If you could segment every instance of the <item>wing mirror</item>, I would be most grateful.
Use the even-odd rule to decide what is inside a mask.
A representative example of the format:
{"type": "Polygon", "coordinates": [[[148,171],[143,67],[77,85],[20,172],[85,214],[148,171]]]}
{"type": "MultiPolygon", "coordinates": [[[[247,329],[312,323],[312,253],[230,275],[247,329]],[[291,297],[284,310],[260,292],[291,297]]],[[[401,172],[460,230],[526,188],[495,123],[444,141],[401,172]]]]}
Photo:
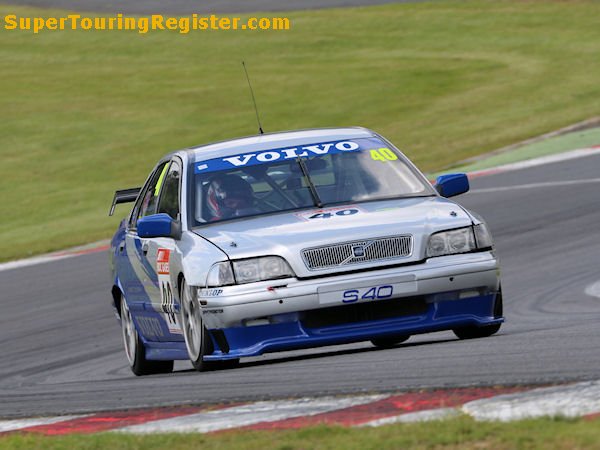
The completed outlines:
{"type": "Polygon", "coordinates": [[[467,175],[463,173],[458,173],[454,174],[441,175],[436,180],[435,188],[441,196],[448,198],[451,197],[456,196],[469,191],[469,181],[467,175]]]}
{"type": "Polygon", "coordinates": [[[179,241],[182,235],[180,222],[173,219],[167,214],[163,213],[158,213],[160,214],[149,215],[138,220],[137,225],[137,232],[139,237],[144,238],[169,237],[179,241]]]}

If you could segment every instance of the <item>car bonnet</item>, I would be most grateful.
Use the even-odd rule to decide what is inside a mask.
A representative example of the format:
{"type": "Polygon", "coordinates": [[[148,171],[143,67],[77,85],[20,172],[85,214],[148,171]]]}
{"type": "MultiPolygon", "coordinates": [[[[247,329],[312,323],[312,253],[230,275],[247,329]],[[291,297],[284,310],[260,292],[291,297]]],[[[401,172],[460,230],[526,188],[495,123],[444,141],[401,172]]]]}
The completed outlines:
{"type": "MultiPolygon", "coordinates": [[[[327,245],[395,236],[412,235],[412,248],[409,256],[393,263],[408,263],[424,260],[428,236],[435,231],[469,226],[472,222],[470,216],[456,203],[438,196],[429,196],[350,204],[321,208],[312,208],[251,218],[243,218],[196,227],[193,231],[218,246],[232,259],[239,259],[271,255],[284,256],[298,277],[349,270],[348,266],[314,270],[309,270],[302,257],[303,250],[327,245]]],[[[390,264],[390,260],[355,264],[352,269],[390,264]]]]}

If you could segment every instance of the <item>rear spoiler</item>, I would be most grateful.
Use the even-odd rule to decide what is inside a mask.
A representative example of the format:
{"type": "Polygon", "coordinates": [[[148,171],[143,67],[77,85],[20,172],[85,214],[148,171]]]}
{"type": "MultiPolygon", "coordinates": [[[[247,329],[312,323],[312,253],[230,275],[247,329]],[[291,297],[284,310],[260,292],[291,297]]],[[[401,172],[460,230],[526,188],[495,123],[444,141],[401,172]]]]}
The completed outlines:
{"type": "Polygon", "coordinates": [[[133,188],[121,190],[117,190],[114,195],[111,207],[109,212],[109,216],[113,215],[115,208],[117,204],[132,202],[136,200],[141,189],[141,187],[136,187],[138,188],[133,188]]]}

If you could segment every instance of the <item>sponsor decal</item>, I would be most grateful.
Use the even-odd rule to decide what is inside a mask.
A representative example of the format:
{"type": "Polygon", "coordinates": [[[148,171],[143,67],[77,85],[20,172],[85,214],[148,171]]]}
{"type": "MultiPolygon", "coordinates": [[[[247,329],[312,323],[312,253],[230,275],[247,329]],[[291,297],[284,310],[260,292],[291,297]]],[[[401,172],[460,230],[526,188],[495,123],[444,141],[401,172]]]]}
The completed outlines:
{"type": "Polygon", "coordinates": [[[344,206],[342,207],[337,207],[313,210],[296,213],[295,215],[301,219],[306,221],[323,220],[335,218],[349,218],[365,211],[357,206],[344,206]]]}
{"type": "Polygon", "coordinates": [[[170,249],[159,248],[157,254],[157,274],[170,274],[169,260],[170,258],[170,249]]]}
{"type": "Polygon", "coordinates": [[[175,309],[175,303],[170,274],[170,259],[171,249],[159,248],[157,252],[157,259],[156,266],[158,277],[159,287],[161,298],[161,311],[170,332],[177,334],[181,334],[182,332],[175,309]]]}
{"type": "Polygon", "coordinates": [[[313,156],[323,156],[329,154],[335,154],[358,151],[362,150],[358,143],[350,140],[314,144],[310,145],[278,149],[273,149],[262,151],[242,154],[198,162],[195,164],[194,173],[199,174],[251,166],[279,161],[291,160],[313,156]]]}
{"type": "Polygon", "coordinates": [[[200,297],[216,297],[221,295],[223,291],[223,289],[202,289],[200,292],[200,297]]]}

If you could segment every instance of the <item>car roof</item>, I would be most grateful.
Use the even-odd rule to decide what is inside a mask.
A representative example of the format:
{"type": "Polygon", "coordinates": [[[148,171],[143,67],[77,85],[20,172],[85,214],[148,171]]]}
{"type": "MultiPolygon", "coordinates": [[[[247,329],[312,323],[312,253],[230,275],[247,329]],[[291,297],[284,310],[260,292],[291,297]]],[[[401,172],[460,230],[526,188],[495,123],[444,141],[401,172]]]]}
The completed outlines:
{"type": "Polygon", "coordinates": [[[292,147],[296,145],[308,145],[317,143],[369,137],[377,135],[372,131],[361,127],[348,127],[344,128],[326,128],[299,130],[264,134],[233,139],[194,147],[184,150],[192,161],[201,161],[219,157],[236,155],[253,151],[261,151],[280,148],[292,147]]]}

